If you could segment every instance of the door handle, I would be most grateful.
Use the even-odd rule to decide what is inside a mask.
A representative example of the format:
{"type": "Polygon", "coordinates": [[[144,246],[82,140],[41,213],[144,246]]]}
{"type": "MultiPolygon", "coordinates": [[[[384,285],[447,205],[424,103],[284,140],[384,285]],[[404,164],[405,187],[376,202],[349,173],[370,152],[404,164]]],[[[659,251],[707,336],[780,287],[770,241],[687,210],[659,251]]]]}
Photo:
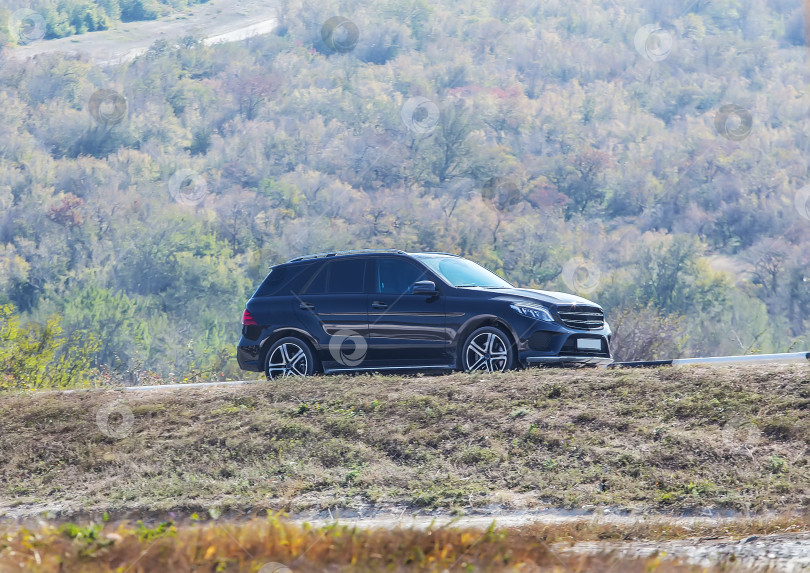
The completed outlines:
{"type": "Polygon", "coordinates": [[[371,307],[374,309],[387,309],[389,306],[385,303],[377,301],[373,301],[375,302],[372,302],[371,307]]]}
{"type": "Polygon", "coordinates": [[[312,304],[303,302],[299,304],[299,308],[303,310],[309,310],[311,311],[315,309],[315,306],[312,304]]]}

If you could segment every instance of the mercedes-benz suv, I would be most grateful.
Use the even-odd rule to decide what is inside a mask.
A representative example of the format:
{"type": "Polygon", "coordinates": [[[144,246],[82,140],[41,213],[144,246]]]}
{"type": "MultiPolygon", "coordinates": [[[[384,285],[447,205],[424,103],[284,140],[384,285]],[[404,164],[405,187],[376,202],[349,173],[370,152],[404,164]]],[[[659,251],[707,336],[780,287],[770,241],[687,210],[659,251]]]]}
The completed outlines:
{"type": "Polygon", "coordinates": [[[575,295],[516,287],[472,261],[447,253],[408,253],[401,251],[364,250],[326,253],[299,257],[273,267],[245,308],[237,357],[242,370],[264,371],[268,379],[344,371],[432,370],[500,371],[536,364],[611,364],[611,330],[599,305],[575,295]]]}

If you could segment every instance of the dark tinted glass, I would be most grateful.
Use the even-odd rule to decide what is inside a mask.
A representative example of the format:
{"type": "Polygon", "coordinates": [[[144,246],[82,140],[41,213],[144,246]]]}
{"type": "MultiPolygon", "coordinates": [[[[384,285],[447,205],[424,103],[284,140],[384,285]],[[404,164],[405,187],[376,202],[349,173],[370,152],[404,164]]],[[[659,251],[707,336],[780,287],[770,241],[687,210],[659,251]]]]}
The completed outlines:
{"type": "Polygon", "coordinates": [[[365,266],[367,261],[363,260],[344,260],[340,261],[332,261],[329,266],[328,293],[360,293],[364,292],[365,266]]]}
{"type": "Polygon", "coordinates": [[[424,270],[404,260],[392,259],[382,259],[378,261],[377,274],[377,292],[387,294],[401,294],[411,292],[411,288],[414,283],[420,280],[429,280],[424,270]]]}
{"type": "Polygon", "coordinates": [[[286,268],[284,267],[277,267],[272,269],[255,293],[254,296],[267,296],[273,294],[283,282],[287,275],[286,268]]]}
{"type": "Polygon", "coordinates": [[[277,294],[297,294],[302,292],[304,288],[312,277],[314,271],[318,266],[310,264],[308,265],[296,265],[289,268],[287,274],[289,278],[277,294]]]}
{"type": "Polygon", "coordinates": [[[274,267],[257,290],[254,296],[288,295],[294,293],[299,293],[312,276],[313,264],[288,265],[274,267]]]}
{"type": "Polygon", "coordinates": [[[317,274],[305,289],[306,294],[321,294],[326,292],[326,281],[328,268],[329,264],[321,264],[317,274]]]}

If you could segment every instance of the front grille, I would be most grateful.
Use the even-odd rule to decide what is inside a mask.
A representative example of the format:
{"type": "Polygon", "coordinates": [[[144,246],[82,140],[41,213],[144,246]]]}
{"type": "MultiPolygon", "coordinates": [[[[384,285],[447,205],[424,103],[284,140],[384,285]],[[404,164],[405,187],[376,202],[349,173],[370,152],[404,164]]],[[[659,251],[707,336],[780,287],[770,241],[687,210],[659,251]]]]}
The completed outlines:
{"type": "Polygon", "coordinates": [[[558,307],[557,311],[563,324],[571,328],[583,330],[594,330],[603,328],[604,324],[604,314],[602,310],[597,307],[573,305],[575,306],[558,307]]]}

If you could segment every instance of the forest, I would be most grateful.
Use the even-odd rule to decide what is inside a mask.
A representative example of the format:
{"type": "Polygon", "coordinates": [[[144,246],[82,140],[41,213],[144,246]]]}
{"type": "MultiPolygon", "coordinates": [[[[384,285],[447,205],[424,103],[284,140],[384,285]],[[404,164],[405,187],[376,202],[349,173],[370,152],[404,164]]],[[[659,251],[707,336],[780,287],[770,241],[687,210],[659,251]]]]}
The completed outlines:
{"type": "MultiPolygon", "coordinates": [[[[402,0],[299,3],[282,0],[272,9],[279,22],[275,32],[238,43],[208,46],[194,36],[155,42],[144,56],[118,67],[100,67],[77,56],[50,54],[17,62],[7,28],[0,63],[0,356],[47,344],[64,371],[84,364],[126,381],[240,377],[234,355],[244,303],[272,265],[302,254],[338,249],[377,248],[454,252],[471,258],[521,286],[575,292],[602,304],[616,335],[614,351],[620,360],[810,350],[810,180],[810,108],[805,21],[801,0],[666,0],[496,1],[402,0]],[[324,34],[326,23],[337,14],[345,19],[340,38],[324,34]]],[[[69,16],[83,9],[113,21],[134,17],[125,0],[40,0],[50,38],[95,29],[69,16]]],[[[184,6],[153,4],[155,13],[184,6]]]]}

